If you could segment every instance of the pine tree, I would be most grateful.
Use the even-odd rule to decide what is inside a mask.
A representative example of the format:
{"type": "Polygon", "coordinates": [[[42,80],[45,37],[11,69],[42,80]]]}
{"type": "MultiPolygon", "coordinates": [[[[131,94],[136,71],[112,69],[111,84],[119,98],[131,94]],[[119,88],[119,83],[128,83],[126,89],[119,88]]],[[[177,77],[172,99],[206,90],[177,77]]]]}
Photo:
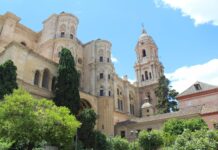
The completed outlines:
{"type": "Polygon", "coordinates": [[[176,97],[178,94],[179,93],[175,91],[177,90],[171,89],[170,85],[169,87],[170,82],[163,74],[162,78],[161,76],[159,80],[158,86],[155,90],[155,94],[158,100],[157,108],[159,113],[161,114],[163,113],[167,113],[172,111],[176,111],[178,110],[177,106],[176,97]]]}
{"type": "Polygon", "coordinates": [[[17,74],[16,72],[17,68],[14,64],[13,61],[9,60],[4,63],[5,64],[0,65],[0,99],[3,99],[4,95],[9,94],[10,94],[14,91],[13,90],[18,88],[17,81],[16,83],[17,74]]]}
{"type": "Polygon", "coordinates": [[[55,93],[54,102],[59,106],[64,106],[68,107],[71,111],[72,114],[77,115],[79,111],[80,107],[80,103],[79,86],[79,75],[75,67],[75,64],[74,59],[69,49],[63,48],[59,55],[60,55],[60,58],[58,68],[58,73],[57,82],[55,88],[55,93]]]}

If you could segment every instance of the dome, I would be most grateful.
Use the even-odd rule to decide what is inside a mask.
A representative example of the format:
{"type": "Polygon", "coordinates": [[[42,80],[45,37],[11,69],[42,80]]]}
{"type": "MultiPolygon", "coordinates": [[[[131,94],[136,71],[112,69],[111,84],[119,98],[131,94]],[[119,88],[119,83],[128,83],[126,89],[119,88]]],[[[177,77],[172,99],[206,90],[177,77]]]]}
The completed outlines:
{"type": "Polygon", "coordinates": [[[149,37],[148,36],[147,32],[143,29],[142,33],[139,38],[139,41],[145,40],[149,37]]]}
{"type": "Polygon", "coordinates": [[[143,109],[144,108],[148,108],[153,106],[148,102],[145,102],[141,107],[143,109]]]}

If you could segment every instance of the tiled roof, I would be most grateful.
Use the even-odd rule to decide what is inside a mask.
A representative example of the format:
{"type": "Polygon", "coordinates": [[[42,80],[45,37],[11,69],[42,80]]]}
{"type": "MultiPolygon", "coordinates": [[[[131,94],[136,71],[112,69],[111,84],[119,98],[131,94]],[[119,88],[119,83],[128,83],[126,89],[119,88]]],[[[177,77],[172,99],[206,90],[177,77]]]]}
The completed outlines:
{"type": "Polygon", "coordinates": [[[196,82],[191,86],[183,92],[176,97],[178,97],[192,94],[197,93],[204,91],[210,90],[213,89],[218,88],[218,86],[216,86],[205,83],[197,81],[198,82],[196,82]]]}

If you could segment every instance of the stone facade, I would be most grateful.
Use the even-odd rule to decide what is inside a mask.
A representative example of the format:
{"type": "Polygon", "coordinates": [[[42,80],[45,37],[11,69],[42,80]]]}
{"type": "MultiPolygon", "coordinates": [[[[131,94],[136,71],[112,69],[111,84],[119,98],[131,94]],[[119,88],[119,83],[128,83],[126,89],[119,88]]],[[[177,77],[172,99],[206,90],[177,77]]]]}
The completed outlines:
{"type": "MultiPolygon", "coordinates": [[[[156,98],[154,94],[154,89],[156,86],[159,78],[162,74],[163,70],[158,58],[157,46],[149,35],[144,30],[139,38],[135,51],[137,56],[137,60],[135,65],[135,69],[137,77],[137,81],[133,84],[128,81],[127,76],[120,78],[116,73],[111,58],[111,49],[112,45],[109,41],[100,39],[94,40],[87,43],[82,43],[77,37],[77,31],[79,20],[77,17],[71,14],[63,12],[59,14],[53,14],[43,22],[43,29],[39,32],[35,32],[23,25],[19,23],[20,18],[9,12],[0,17],[0,63],[3,63],[10,58],[15,64],[17,66],[18,82],[20,86],[28,90],[35,97],[52,99],[55,80],[57,75],[57,67],[59,59],[59,53],[62,48],[68,48],[74,57],[77,69],[80,74],[80,91],[82,107],[93,108],[98,115],[98,118],[96,128],[104,133],[108,135],[114,135],[114,126],[119,122],[128,120],[130,118],[137,117],[141,117],[143,113],[141,108],[144,103],[148,103],[155,113],[156,98]]],[[[147,113],[144,117],[148,117],[147,113]]],[[[148,109],[143,107],[146,111],[148,109]]]]}

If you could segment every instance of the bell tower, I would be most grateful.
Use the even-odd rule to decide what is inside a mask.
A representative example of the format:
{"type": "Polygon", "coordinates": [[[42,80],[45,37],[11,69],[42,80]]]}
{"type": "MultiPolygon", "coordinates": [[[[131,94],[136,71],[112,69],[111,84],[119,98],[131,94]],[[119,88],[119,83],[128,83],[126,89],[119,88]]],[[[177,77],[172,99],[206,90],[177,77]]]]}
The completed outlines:
{"type": "Polygon", "coordinates": [[[159,78],[162,76],[163,72],[163,67],[161,63],[159,62],[158,53],[158,49],[156,45],[151,36],[148,35],[143,26],[142,31],[142,32],[139,38],[135,49],[137,57],[137,59],[134,67],[135,69],[136,76],[137,80],[137,85],[139,89],[139,93],[140,103],[141,107],[144,103],[146,103],[145,99],[148,99],[149,102],[154,109],[155,112],[155,107],[157,104],[157,99],[154,92],[156,87],[157,87],[159,78]]]}

